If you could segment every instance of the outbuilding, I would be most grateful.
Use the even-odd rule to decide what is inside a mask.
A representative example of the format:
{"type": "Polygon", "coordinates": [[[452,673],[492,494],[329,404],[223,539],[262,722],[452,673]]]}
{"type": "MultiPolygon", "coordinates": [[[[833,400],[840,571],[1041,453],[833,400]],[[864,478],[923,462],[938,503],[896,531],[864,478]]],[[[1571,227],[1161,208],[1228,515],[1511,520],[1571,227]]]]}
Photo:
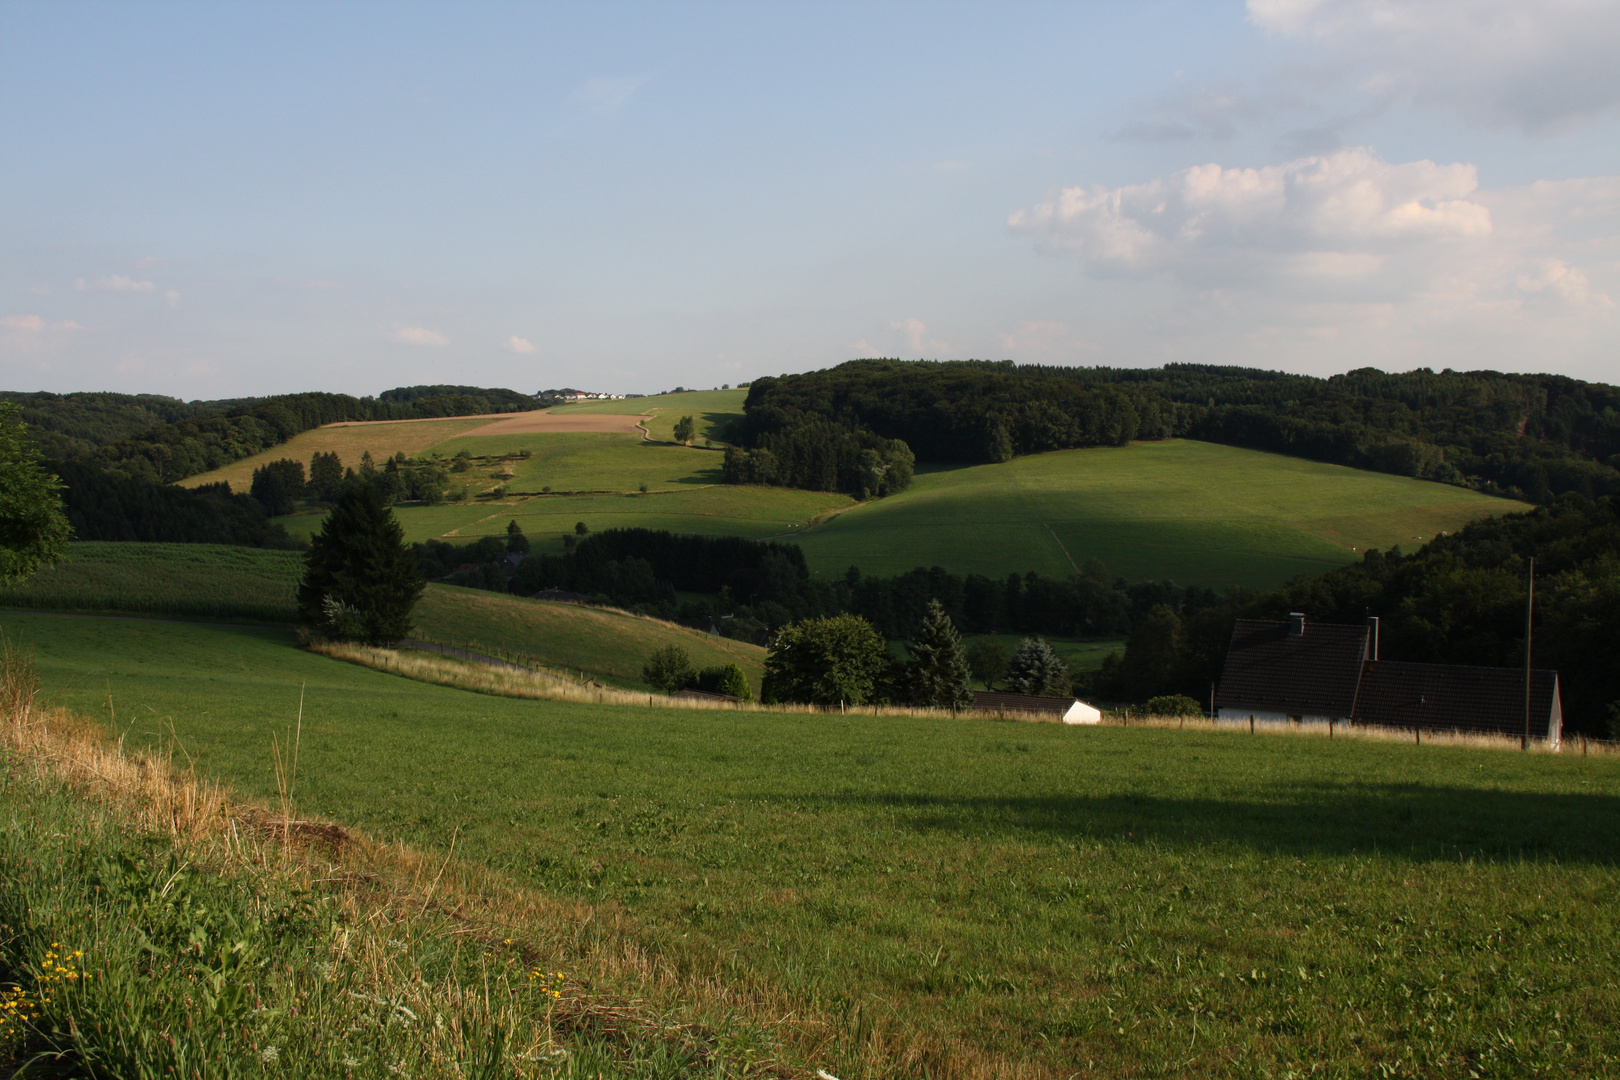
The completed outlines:
{"type": "Polygon", "coordinates": [[[974,711],[1028,714],[1055,718],[1065,724],[1098,724],[1101,720],[1100,709],[1072,697],[1025,695],[984,691],[973,691],[974,711]]]}

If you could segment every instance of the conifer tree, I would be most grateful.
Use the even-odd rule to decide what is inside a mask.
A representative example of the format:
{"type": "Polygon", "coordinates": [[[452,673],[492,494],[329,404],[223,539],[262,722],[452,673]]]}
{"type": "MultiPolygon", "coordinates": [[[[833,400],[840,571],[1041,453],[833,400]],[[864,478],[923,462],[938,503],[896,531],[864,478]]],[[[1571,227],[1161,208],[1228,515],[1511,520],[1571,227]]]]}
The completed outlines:
{"type": "Polygon", "coordinates": [[[1022,641],[1009,666],[1003,683],[1014,693],[1042,696],[1068,696],[1072,688],[1067,665],[1059,658],[1044,639],[1030,636],[1022,641]]]}
{"type": "Polygon", "coordinates": [[[938,600],[930,601],[920,632],[910,648],[912,658],[908,674],[912,702],[917,705],[955,710],[972,706],[973,698],[969,685],[971,674],[956,628],[938,600]]]}
{"type": "Polygon", "coordinates": [[[403,542],[403,529],[370,483],[358,482],[347,485],[319,533],[312,538],[305,576],[298,593],[300,614],[310,626],[331,637],[383,645],[409,636],[411,610],[426,586],[419,563],[403,542]]]}

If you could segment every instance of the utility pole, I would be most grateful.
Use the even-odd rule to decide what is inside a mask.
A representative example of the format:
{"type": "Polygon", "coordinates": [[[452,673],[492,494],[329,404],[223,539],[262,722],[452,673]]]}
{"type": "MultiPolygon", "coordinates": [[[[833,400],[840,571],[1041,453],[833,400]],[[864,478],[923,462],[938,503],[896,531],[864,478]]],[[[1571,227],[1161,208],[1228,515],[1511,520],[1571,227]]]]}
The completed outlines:
{"type": "Polygon", "coordinates": [[[1534,582],[1534,558],[1530,556],[1527,589],[1527,599],[1525,625],[1524,713],[1524,729],[1521,741],[1521,750],[1527,750],[1531,734],[1531,677],[1534,582]]]}

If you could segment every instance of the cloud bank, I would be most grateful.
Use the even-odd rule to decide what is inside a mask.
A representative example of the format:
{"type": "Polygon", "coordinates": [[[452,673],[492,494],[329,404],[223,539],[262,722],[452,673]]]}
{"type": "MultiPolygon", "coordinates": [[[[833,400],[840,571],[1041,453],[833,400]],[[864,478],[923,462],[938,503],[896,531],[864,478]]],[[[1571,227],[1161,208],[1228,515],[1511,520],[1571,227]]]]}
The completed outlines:
{"type": "Polygon", "coordinates": [[[1485,191],[1471,163],[1387,162],[1368,149],[1357,148],[1256,169],[1201,165],[1136,185],[1065,188],[1046,200],[1011,213],[1007,226],[1049,255],[1075,259],[1092,278],[1159,283],[1162,326],[1176,322],[1185,338],[1280,335],[1353,338],[1393,352],[1420,353],[1445,345],[1436,335],[1488,336],[1493,353],[1545,351],[1549,334],[1595,355],[1613,336],[1614,295],[1620,288],[1620,177],[1594,177],[1485,191]]]}
{"type": "Polygon", "coordinates": [[[396,343],[419,346],[441,346],[449,344],[449,340],[445,335],[423,327],[404,327],[390,335],[390,339],[396,343]]]}
{"type": "Polygon", "coordinates": [[[1453,110],[1469,121],[1489,127],[1514,127],[1528,133],[1545,133],[1615,109],[1620,102],[1620,4],[1613,0],[1322,0],[1248,0],[1249,21],[1272,34],[1319,43],[1373,95],[1453,110]]]}

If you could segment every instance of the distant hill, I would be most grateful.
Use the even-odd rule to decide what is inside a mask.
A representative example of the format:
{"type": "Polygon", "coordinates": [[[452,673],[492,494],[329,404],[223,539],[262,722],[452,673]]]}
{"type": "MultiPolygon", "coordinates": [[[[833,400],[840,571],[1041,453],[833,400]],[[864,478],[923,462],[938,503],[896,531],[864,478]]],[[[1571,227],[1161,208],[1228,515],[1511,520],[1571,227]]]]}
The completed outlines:
{"type": "Polygon", "coordinates": [[[1154,369],[1044,367],[974,361],[941,363],[859,359],[829,370],[754,380],[745,405],[746,417],[729,436],[769,467],[733,469],[732,480],[857,491],[863,484],[857,452],[879,440],[903,440],[921,463],[995,463],[1026,454],[1181,436],[1463,486],[1543,503],[1569,491],[1592,497],[1620,492],[1620,388],[1550,375],[1421,370],[1391,375],[1368,367],[1330,378],[1229,367],[1170,365],[1154,369]]]}

